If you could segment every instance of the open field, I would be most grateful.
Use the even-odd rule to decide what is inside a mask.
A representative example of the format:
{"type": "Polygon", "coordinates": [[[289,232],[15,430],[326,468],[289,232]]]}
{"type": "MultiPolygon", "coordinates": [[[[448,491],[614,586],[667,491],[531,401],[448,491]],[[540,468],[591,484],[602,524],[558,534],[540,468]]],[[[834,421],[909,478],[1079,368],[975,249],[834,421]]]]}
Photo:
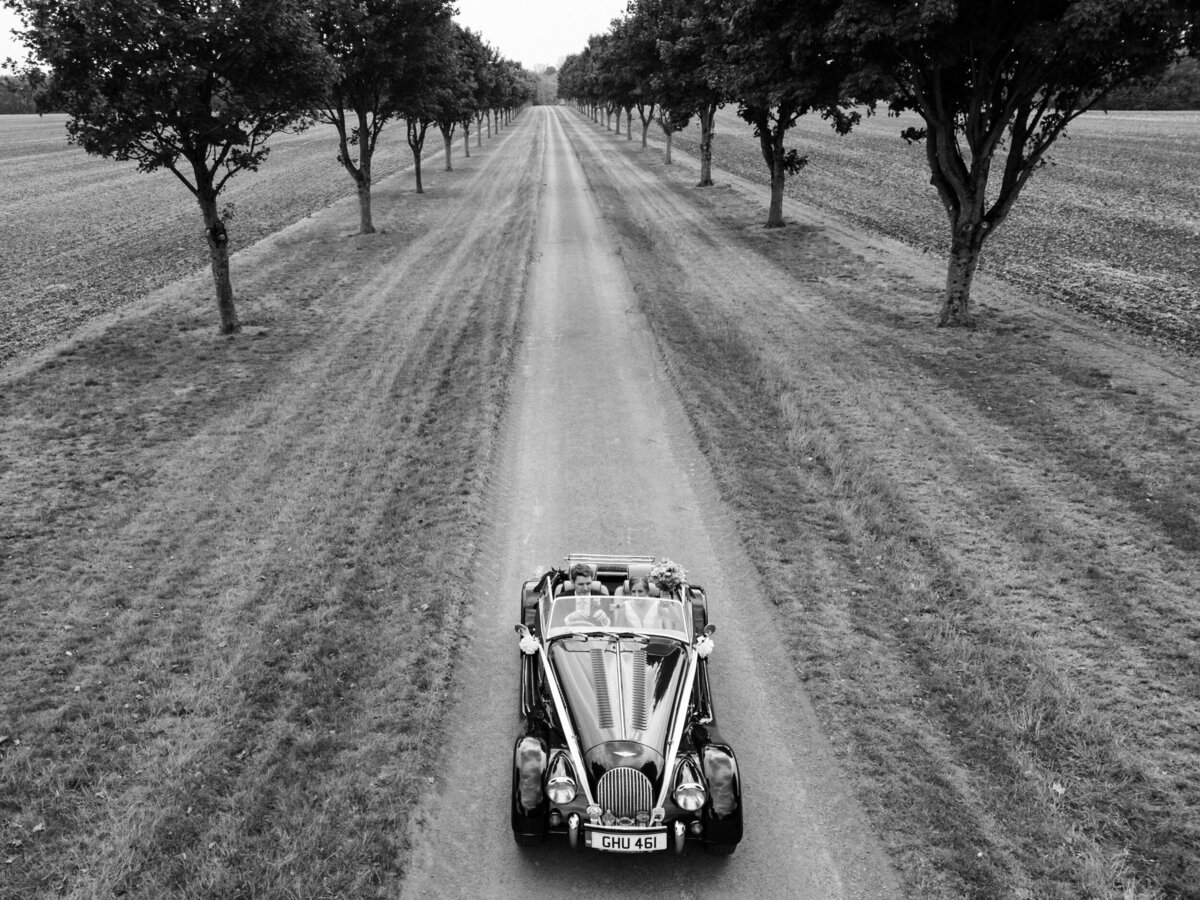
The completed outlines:
{"type": "MultiPolygon", "coordinates": [[[[66,142],[65,115],[17,115],[0,117],[0,230],[0,282],[5,302],[0,315],[0,365],[16,354],[41,346],[101,313],[116,310],[145,294],[209,265],[199,208],[189,191],[169,172],[139,173],[135,165],[89,156],[66,142]]],[[[221,208],[233,211],[228,226],[232,253],[354,192],[354,182],[336,161],[337,139],[331,126],[318,126],[298,134],[279,135],[272,143],[272,152],[259,172],[234,176],[222,196],[221,208]]],[[[379,181],[413,162],[401,129],[380,143],[373,167],[379,181]]],[[[442,148],[439,136],[427,142],[426,151],[442,148]]]]}
{"type": "MultiPolygon", "coordinates": [[[[745,563],[713,606],[719,621],[766,622],[761,632],[717,634],[726,683],[777,654],[805,693],[774,711],[786,723],[815,710],[828,741],[802,745],[807,776],[827,765],[865,808],[910,898],[1200,898],[1200,368],[1195,359],[984,275],[977,287],[983,325],[971,333],[932,328],[941,261],[812,207],[788,202],[789,229],[762,230],[760,186],[717,174],[718,187],[699,191],[689,162],[672,166],[562,109],[534,110],[452,176],[429,170],[429,193],[417,198],[405,172],[378,189],[379,236],[356,237],[357,210],[344,200],[236,256],[234,272],[246,333],[219,339],[207,271],[190,276],[75,340],[48,343],[95,308],[141,298],[155,271],[135,252],[100,284],[131,273],[125,292],[76,295],[56,322],[6,340],[12,358],[0,376],[0,897],[389,897],[421,874],[419,808],[445,808],[443,732],[448,697],[511,697],[517,669],[471,677],[460,656],[506,621],[514,586],[488,584],[480,540],[527,508],[495,508],[511,475],[497,466],[528,309],[527,284],[544,257],[531,239],[539,219],[541,116],[571,116],[570,145],[625,272],[629,328],[649,328],[658,370],[675,389],[702,472],[685,477],[716,485],[704,518],[728,521],[745,563]],[[471,627],[467,599],[498,598],[471,627]]],[[[623,867],[558,855],[490,857],[474,844],[471,868],[572,885],[582,866],[612,896],[702,896],[739,870],[657,860],[623,867]]],[[[771,796],[797,785],[764,782],[749,770],[747,852],[780,856],[771,796]]],[[[61,278],[116,253],[98,238],[46,269],[61,278]]],[[[5,261],[4,278],[37,298],[37,279],[5,261]]],[[[503,733],[474,762],[504,760],[513,734],[503,733]]],[[[286,171],[262,205],[292,201],[286,171]]],[[[622,541],[623,521],[578,533],[622,541]]],[[[794,882],[754,886],[756,896],[790,896],[794,882]]],[[[118,191],[99,206],[132,209],[137,197],[118,191]]],[[[528,896],[516,878],[494,884],[497,895],[528,896]]],[[[502,796],[495,814],[478,827],[505,830],[502,796]]],[[[615,457],[612,494],[631,486],[615,457]]],[[[531,547],[539,562],[576,547],[531,547]]]]}
{"type": "MultiPolygon", "coordinates": [[[[1031,179],[1006,221],[984,248],[980,271],[999,276],[1042,300],[1083,310],[1192,352],[1200,351],[1200,184],[1195,176],[1200,135],[1200,112],[1086,114],[1068,129],[1068,138],[1051,150],[1050,163],[1031,179]]],[[[931,265],[944,267],[949,232],[945,213],[930,182],[923,144],[907,145],[898,135],[905,126],[920,124],[916,115],[891,118],[882,115],[865,119],[849,136],[839,137],[819,118],[806,116],[790,134],[788,143],[810,157],[809,165],[787,183],[787,194],[875,233],[895,238],[931,254],[931,265]]],[[[765,166],[751,128],[730,109],[719,111],[714,146],[714,165],[757,182],[765,182],[765,166]]],[[[696,150],[699,129],[695,125],[675,140],[683,149],[696,150]]]]}

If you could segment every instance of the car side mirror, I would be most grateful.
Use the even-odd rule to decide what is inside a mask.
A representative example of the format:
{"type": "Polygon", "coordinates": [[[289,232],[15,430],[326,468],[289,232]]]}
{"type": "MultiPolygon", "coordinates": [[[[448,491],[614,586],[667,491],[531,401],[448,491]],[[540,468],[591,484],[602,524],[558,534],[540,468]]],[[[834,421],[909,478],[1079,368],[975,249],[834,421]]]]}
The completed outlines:
{"type": "Polygon", "coordinates": [[[715,624],[709,623],[704,629],[702,633],[704,637],[711,637],[715,633],[716,629],[715,624]]]}
{"type": "Polygon", "coordinates": [[[515,624],[515,631],[518,636],[523,638],[529,636],[529,632],[527,627],[523,624],[515,624]]]}

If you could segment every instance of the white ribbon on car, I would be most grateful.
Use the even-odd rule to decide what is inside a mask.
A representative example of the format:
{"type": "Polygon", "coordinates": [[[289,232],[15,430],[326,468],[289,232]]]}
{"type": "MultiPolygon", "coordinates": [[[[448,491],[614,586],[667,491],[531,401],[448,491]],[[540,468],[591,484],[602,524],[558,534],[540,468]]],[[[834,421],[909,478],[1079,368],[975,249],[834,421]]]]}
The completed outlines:
{"type": "Polygon", "coordinates": [[[531,635],[527,634],[520,639],[519,645],[521,652],[527,655],[532,655],[537,653],[539,648],[539,641],[531,635]]]}
{"type": "Polygon", "coordinates": [[[695,647],[697,655],[703,659],[708,657],[714,649],[714,645],[711,639],[707,636],[703,635],[696,640],[695,647]]]}

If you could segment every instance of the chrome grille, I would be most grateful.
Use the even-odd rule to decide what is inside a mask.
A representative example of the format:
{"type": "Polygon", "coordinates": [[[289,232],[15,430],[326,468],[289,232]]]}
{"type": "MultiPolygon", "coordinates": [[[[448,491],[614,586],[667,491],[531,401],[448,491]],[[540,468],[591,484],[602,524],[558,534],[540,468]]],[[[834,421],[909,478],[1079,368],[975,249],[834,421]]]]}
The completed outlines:
{"type": "Polygon", "coordinates": [[[635,769],[627,767],[618,767],[602,775],[597,788],[597,799],[600,806],[606,811],[619,818],[634,818],[639,811],[649,812],[653,805],[651,780],[635,769]]]}

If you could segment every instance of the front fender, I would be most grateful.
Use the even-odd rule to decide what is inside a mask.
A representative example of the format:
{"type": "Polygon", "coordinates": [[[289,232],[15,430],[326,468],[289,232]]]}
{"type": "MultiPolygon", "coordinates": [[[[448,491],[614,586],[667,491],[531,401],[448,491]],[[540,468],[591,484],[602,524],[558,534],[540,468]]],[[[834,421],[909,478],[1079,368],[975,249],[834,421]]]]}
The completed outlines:
{"type": "Polygon", "coordinates": [[[514,747],[513,769],[512,824],[515,833],[526,835],[545,835],[548,823],[549,802],[545,790],[545,777],[549,755],[547,742],[537,735],[529,734],[519,738],[514,747]]]}
{"type": "Polygon", "coordinates": [[[699,749],[702,770],[708,786],[708,798],[703,812],[705,842],[713,844],[734,845],[741,840],[743,832],[743,813],[740,776],[736,759],[730,747],[724,744],[710,743],[699,749]]]}

